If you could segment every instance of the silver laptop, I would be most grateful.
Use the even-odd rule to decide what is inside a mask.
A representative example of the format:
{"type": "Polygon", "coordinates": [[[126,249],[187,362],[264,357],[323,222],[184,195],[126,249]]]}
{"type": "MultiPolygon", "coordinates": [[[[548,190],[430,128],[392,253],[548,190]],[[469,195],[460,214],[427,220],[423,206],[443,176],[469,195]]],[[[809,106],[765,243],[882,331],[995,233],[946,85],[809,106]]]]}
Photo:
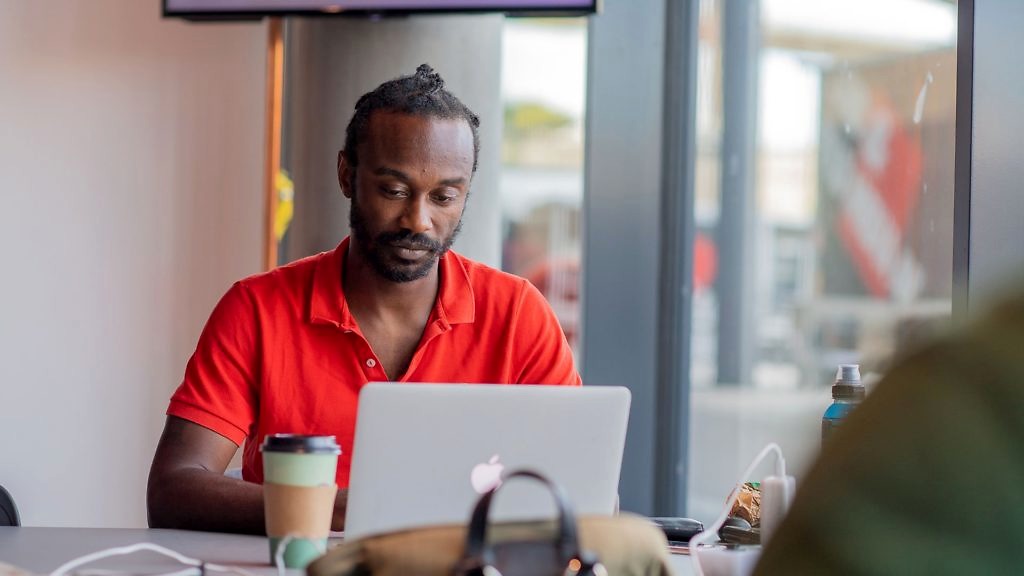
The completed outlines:
{"type": "MultiPolygon", "coordinates": [[[[540,472],[564,486],[577,514],[614,514],[629,410],[630,392],[622,387],[571,387],[534,385],[370,383],[361,390],[352,458],[345,534],[347,538],[431,524],[467,522],[478,495],[500,482],[506,472],[525,467],[540,472]]],[[[498,494],[491,508],[498,520],[553,517],[555,506],[544,488],[529,479],[522,479],[509,482],[498,494]]]]}

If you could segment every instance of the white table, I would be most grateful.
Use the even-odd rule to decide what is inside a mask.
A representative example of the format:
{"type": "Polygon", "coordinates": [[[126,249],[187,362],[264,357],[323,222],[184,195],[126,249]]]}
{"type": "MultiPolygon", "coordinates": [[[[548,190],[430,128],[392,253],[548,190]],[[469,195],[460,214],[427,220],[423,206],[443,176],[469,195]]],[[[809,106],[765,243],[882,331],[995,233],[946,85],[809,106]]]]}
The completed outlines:
{"type": "MultiPolygon", "coordinates": [[[[277,570],[270,565],[267,539],[263,537],[178,530],[30,527],[0,527],[0,561],[33,573],[47,574],[69,560],[107,548],[125,546],[141,542],[151,542],[193,558],[210,563],[239,567],[254,573],[268,576],[277,574],[277,570]]],[[[142,574],[155,574],[172,572],[186,567],[171,559],[148,551],[125,557],[112,558],[93,563],[88,567],[142,574]]],[[[688,576],[692,574],[688,556],[673,555],[673,566],[678,576],[688,576]]],[[[300,570],[288,570],[291,576],[302,574],[300,570]]]]}
{"type": "MultiPolygon", "coordinates": [[[[107,548],[126,546],[141,542],[150,542],[170,549],[189,557],[212,563],[240,567],[257,574],[276,575],[277,571],[270,565],[267,539],[263,537],[177,530],[30,527],[0,527],[0,561],[34,573],[49,573],[69,560],[107,548]]],[[[141,551],[131,555],[112,558],[92,563],[88,567],[144,574],[168,573],[187,567],[170,558],[148,551],[141,551]]],[[[290,574],[301,574],[301,571],[293,570],[290,574]]]]}

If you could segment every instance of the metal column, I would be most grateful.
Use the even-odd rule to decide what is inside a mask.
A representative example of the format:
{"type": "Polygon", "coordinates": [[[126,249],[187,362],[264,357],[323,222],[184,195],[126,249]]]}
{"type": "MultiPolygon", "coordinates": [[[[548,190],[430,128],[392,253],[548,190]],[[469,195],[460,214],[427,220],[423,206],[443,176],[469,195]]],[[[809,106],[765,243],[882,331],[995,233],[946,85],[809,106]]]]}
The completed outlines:
{"type": "Polygon", "coordinates": [[[686,516],[688,445],[688,427],[690,412],[690,358],[692,294],[695,225],[694,202],[696,143],[697,57],[698,45],[699,0],[666,4],[665,75],[663,125],[663,176],[661,196],[662,219],[658,340],[657,413],[658,430],[655,475],[655,509],[661,515],[686,516]]]}
{"type": "Polygon", "coordinates": [[[721,157],[721,206],[716,238],[719,254],[719,276],[715,286],[718,303],[718,342],[717,351],[718,383],[728,385],[742,385],[750,382],[756,342],[755,309],[756,299],[755,286],[756,276],[754,246],[756,230],[756,199],[755,195],[759,32],[759,0],[724,0],[722,26],[722,58],[723,126],[721,157]]]}
{"type": "Polygon", "coordinates": [[[590,21],[587,117],[584,276],[584,338],[582,372],[586,385],[628,385],[633,395],[620,487],[622,509],[653,515],[683,515],[685,511],[689,382],[690,289],[692,262],[696,57],[698,0],[606,0],[604,12],[590,21]]]}

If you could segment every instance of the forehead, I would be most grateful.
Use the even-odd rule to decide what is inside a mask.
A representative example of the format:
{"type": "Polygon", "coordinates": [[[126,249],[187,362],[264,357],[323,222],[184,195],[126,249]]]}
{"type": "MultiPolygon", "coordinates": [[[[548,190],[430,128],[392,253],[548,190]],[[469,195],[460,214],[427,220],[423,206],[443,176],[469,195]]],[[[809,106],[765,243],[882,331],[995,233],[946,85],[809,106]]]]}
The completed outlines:
{"type": "Polygon", "coordinates": [[[429,166],[447,171],[457,171],[469,174],[472,170],[474,152],[472,130],[464,119],[447,119],[388,112],[376,112],[371,115],[367,126],[366,137],[359,150],[360,164],[369,167],[389,166],[397,168],[415,166],[425,168],[429,166]]]}

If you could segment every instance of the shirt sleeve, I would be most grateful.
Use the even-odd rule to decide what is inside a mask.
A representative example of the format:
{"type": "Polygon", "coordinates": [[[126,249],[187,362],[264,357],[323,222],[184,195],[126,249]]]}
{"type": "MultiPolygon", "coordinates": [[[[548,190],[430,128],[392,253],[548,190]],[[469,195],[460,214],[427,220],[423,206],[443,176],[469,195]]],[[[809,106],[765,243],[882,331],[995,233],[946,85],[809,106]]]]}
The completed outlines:
{"type": "Polygon", "coordinates": [[[513,342],[517,371],[516,383],[525,384],[541,384],[581,386],[581,378],[575,366],[573,354],[556,316],[545,298],[531,283],[524,281],[520,295],[513,342]]]}
{"type": "Polygon", "coordinates": [[[236,282],[222,298],[211,314],[201,335],[195,351],[188,362],[183,381],[171,398],[167,414],[185,419],[214,431],[240,445],[248,435],[255,421],[258,406],[257,377],[258,320],[251,295],[242,284],[236,282]]]}

